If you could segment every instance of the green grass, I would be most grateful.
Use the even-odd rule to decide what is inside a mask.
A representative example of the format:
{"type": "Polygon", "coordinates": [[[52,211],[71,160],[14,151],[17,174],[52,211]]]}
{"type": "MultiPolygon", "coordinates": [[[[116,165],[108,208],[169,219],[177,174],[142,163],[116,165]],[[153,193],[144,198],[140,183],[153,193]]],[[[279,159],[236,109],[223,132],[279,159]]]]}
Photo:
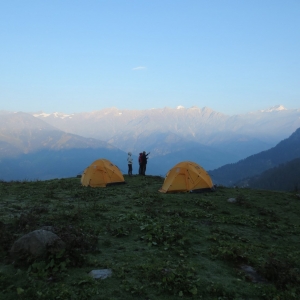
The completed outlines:
{"type": "Polygon", "coordinates": [[[46,181],[0,182],[0,299],[178,299],[298,299],[300,295],[300,217],[300,203],[295,194],[289,193],[219,187],[215,193],[191,194],[162,194],[158,192],[163,182],[163,178],[148,176],[125,177],[127,184],[110,186],[106,188],[91,188],[81,187],[79,178],[59,179],[46,181]],[[53,226],[56,233],[67,243],[66,251],[58,254],[49,253],[42,261],[14,261],[8,253],[14,241],[23,235],[42,226],[53,226]],[[87,275],[92,269],[112,268],[113,276],[104,280],[94,280],[87,275]],[[250,275],[241,270],[242,265],[252,266],[264,281],[253,282],[250,275]],[[237,203],[228,203],[227,198],[237,198],[237,203]]]}

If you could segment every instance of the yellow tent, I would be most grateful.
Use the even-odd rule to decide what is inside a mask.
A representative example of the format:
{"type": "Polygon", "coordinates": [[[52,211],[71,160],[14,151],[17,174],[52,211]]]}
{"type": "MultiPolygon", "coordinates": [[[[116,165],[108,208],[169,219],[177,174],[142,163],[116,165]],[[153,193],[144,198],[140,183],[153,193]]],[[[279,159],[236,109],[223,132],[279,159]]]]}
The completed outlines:
{"type": "Polygon", "coordinates": [[[90,166],[85,169],[81,178],[81,181],[82,185],[86,186],[97,187],[106,187],[107,184],[116,183],[125,183],[124,177],[118,167],[110,162],[109,160],[105,159],[101,159],[94,161],[90,166]]]}
{"type": "Polygon", "coordinates": [[[207,190],[207,189],[212,190],[214,189],[212,181],[210,177],[206,171],[202,167],[197,164],[193,162],[188,161],[184,161],[179,163],[169,170],[165,179],[163,185],[159,191],[163,193],[176,192],[185,192],[207,190]]]}

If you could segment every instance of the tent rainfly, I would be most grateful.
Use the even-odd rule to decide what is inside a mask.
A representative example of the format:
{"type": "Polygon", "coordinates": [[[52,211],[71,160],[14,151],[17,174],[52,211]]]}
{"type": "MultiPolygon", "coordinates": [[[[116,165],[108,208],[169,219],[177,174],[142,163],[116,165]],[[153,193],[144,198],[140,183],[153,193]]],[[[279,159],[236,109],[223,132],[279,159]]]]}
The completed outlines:
{"type": "Polygon", "coordinates": [[[171,169],[168,172],[165,179],[163,184],[159,192],[165,193],[186,192],[198,192],[210,190],[214,190],[214,186],[210,177],[206,171],[202,167],[197,164],[193,162],[188,161],[184,161],[177,164],[171,169]]]}
{"type": "Polygon", "coordinates": [[[100,187],[105,187],[109,184],[116,183],[125,183],[124,177],[118,167],[110,162],[109,160],[105,159],[99,159],[95,161],[89,166],[85,169],[81,178],[81,182],[83,186],[100,187]]]}

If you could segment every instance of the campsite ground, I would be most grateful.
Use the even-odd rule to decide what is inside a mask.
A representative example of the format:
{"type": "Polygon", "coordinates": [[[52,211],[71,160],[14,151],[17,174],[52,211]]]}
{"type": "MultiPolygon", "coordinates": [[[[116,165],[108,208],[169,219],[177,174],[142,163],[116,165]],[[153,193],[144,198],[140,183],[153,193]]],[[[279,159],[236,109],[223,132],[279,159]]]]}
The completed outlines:
{"type": "Polygon", "coordinates": [[[163,183],[163,178],[148,176],[125,177],[126,184],[100,188],[88,188],[80,186],[80,179],[75,178],[28,182],[0,182],[0,255],[0,299],[180,299],[298,299],[300,295],[300,217],[300,200],[295,193],[290,193],[243,189],[218,188],[216,192],[200,194],[162,194],[157,191],[163,183]],[[23,235],[43,226],[50,226],[66,243],[65,251],[58,253],[48,253],[44,260],[24,261],[10,258],[9,251],[14,241],[23,235]],[[112,268],[112,276],[103,280],[95,280],[87,275],[91,270],[112,268]],[[228,202],[228,198],[235,198],[236,202],[228,202]]]}

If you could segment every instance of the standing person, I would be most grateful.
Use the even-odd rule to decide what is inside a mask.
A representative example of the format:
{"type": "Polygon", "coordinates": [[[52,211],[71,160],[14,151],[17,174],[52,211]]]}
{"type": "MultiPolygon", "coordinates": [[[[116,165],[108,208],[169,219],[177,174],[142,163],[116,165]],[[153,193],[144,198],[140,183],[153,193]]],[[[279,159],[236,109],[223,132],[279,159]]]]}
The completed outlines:
{"type": "Polygon", "coordinates": [[[142,157],[142,175],[145,175],[147,162],[148,158],[148,156],[150,153],[150,152],[146,154],[145,150],[144,152],[143,150],[142,157]]]}
{"type": "Polygon", "coordinates": [[[139,175],[142,175],[142,154],[144,153],[139,153],[138,161],[139,163],[139,175]]]}
{"type": "Polygon", "coordinates": [[[128,161],[128,175],[131,176],[132,174],[132,162],[133,164],[132,153],[130,152],[128,152],[127,163],[128,161]]]}

